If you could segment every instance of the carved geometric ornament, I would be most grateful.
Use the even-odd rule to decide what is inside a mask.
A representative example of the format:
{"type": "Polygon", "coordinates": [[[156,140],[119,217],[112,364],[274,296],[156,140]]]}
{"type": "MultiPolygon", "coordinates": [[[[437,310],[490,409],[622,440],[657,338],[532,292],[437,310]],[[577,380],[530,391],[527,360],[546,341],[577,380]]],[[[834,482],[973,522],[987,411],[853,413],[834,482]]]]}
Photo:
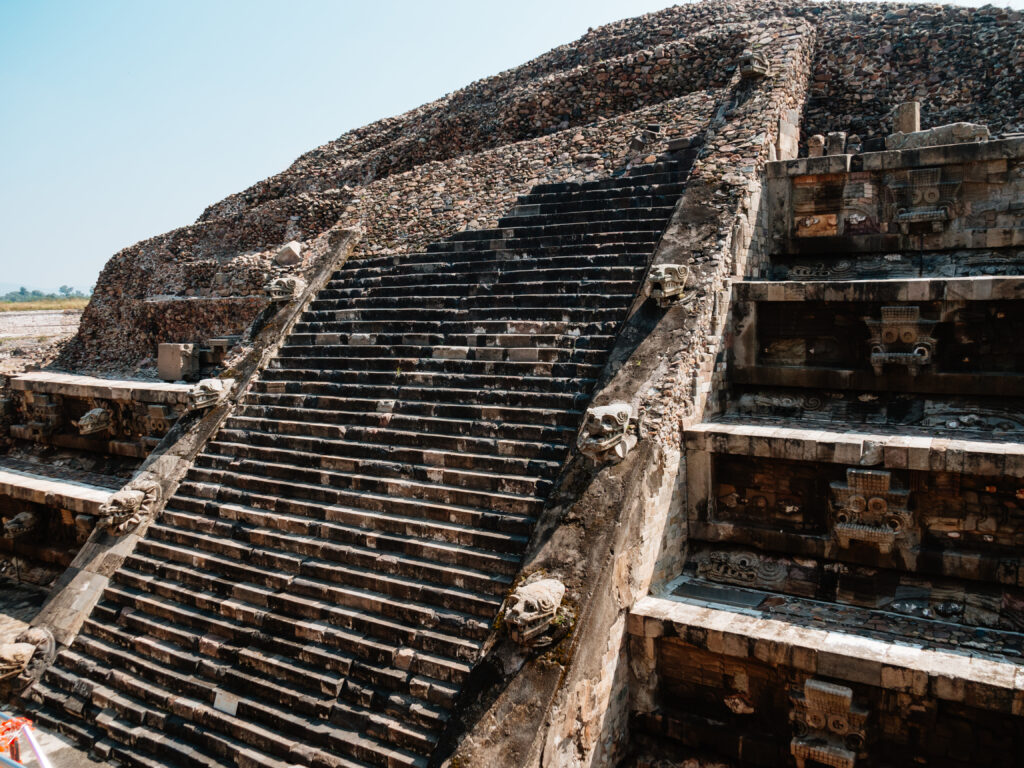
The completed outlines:
{"type": "Polygon", "coordinates": [[[820,680],[806,679],[802,693],[793,696],[793,709],[790,715],[795,734],[789,747],[798,768],[805,768],[807,761],[834,768],[854,768],[857,758],[863,750],[866,738],[865,728],[868,712],[853,704],[853,691],[848,687],[820,680]]]}
{"type": "Polygon", "coordinates": [[[882,555],[890,553],[898,543],[916,544],[916,530],[913,514],[907,509],[910,491],[903,489],[892,489],[891,484],[891,473],[887,471],[847,468],[847,483],[837,482],[831,483],[833,515],[833,534],[841,547],[848,548],[851,541],[862,541],[874,545],[882,555]]]}
{"type": "Polygon", "coordinates": [[[936,341],[929,333],[937,321],[925,320],[920,317],[920,308],[916,306],[891,306],[881,308],[881,319],[864,318],[871,335],[869,341],[870,361],[876,375],[881,375],[886,364],[905,366],[909,374],[915,376],[921,369],[933,365],[936,341]]]}

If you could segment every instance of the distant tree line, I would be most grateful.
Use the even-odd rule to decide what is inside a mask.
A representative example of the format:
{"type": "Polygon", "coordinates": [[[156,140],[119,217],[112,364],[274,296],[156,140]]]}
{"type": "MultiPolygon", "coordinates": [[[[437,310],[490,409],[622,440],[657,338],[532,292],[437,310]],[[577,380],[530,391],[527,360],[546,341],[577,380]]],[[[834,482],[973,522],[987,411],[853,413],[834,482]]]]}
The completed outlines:
{"type": "Polygon", "coordinates": [[[63,285],[58,289],[59,293],[45,293],[38,290],[29,290],[24,287],[19,288],[17,291],[12,291],[0,296],[0,302],[26,302],[42,300],[67,299],[78,298],[89,298],[92,293],[92,288],[86,293],[76,289],[72,286],[63,285]]]}

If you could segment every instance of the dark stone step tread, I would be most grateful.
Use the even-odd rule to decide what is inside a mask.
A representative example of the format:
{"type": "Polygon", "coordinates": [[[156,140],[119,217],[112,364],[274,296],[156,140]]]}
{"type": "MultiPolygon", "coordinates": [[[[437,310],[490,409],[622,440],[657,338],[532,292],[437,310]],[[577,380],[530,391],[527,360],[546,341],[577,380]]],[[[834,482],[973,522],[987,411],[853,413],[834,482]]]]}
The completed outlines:
{"type": "MultiPolygon", "coordinates": [[[[102,623],[90,618],[83,626],[83,633],[137,649],[140,644],[151,648],[157,642],[217,660],[234,663],[242,651],[256,652],[264,650],[273,655],[341,674],[346,678],[385,692],[407,694],[440,712],[449,710],[455,703],[458,689],[454,683],[393,667],[398,647],[363,635],[358,635],[320,623],[283,618],[295,640],[288,639],[283,632],[258,634],[252,640],[232,641],[207,634],[201,635],[169,620],[155,619],[137,611],[115,612],[102,623]],[[132,632],[116,629],[122,624],[132,632]],[[324,639],[332,640],[334,645],[325,644],[324,639]],[[124,644],[119,638],[129,638],[124,644]]],[[[214,581],[225,595],[232,595],[234,584],[221,580],[213,580],[207,575],[185,566],[152,559],[134,553],[129,559],[135,569],[159,574],[167,581],[170,573],[187,584],[204,584],[214,581]]],[[[420,651],[420,658],[436,669],[448,665],[448,676],[458,680],[463,674],[462,662],[451,662],[443,657],[420,651]]]]}
{"type": "Polygon", "coordinates": [[[343,283],[364,278],[397,275],[427,274],[452,270],[460,273],[503,270],[510,266],[524,270],[566,268],[601,269],[607,267],[628,266],[645,267],[652,254],[644,249],[627,249],[603,245],[594,247],[568,246],[559,253],[532,254],[502,248],[471,252],[461,251],[428,251],[404,253],[386,256],[350,259],[345,267],[333,273],[330,280],[343,283]]]}
{"type": "Polygon", "coordinates": [[[593,352],[608,353],[615,341],[615,336],[586,336],[567,334],[451,334],[381,333],[371,334],[294,332],[288,336],[287,344],[296,346],[333,345],[337,346],[358,344],[367,348],[389,349],[398,346],[418,346],[433,349],[440,347],[465,347],[476,351],[516,350],[520,352],[530,349],[564,352],[593,352]]]}
{"type": "MultiPolygon", "coordinates": [[[[318,561],[260,547],[245,547],[236,542],[218,542],[209,537],[183,531],[176,538],[159,529],[137,546],[141,553],[187,564],[244,583],[251,583],[275,592],[304,595],[336,605],[342,605],[399,622],[432,622],[444,631],[478,636],[486,630],[501,603],[498,597],[427,584],[344,567],[325,561],[318,561]],[[163,532],[168,538],[155,538],[163,532]]],[[[115,581],[148,592],[151,578],[144,574],[132,576],[122,569],[115,574],[115,581]]],[[[213,603],[220,610],[230,607],[213,603]]],[[[205,597],[196,593],[196,599],[205,597]]]]}
{"type": "MultiPolygon", "coordinates": [[[[424,546],[446,549],[456,547],[469,553],[479,553],[479,557],[518,562],[520,553],[527,543],[527,536],[507,533],[472,524],[474,519],[452,514],[463,522],[402,515],[384,510],[371,510],[337,504],[321,505],[292,501],[269,504],[264,509],[241,503],[212,501],[187,494],[187,490],[180,490],[167,508],[183,511],[206,510],[214,507],[220,515],[229,515],[228,519],[247,519],[257,513],[292,516],[296,520],[308,519],[313,523],[354,531],[368,537],[386,537],[390,541],[424,542],[424,546]]],[[[262,499],[272,500],[276,497],[267,496],[262,499]]]]}
{"type": "Polygon", "coordinates": [[[607,353],[607,349],[595,349],[535,346],[509,347],[481,347],[450,343],[440,343],[427,346],[406,344],[386,345],[352,344],[343,341],[331,334],[319,334],[310,339],[296,339],[294,334],[279,352],[278,358],[310,357],[342,359],[346,358],[379,359],[391,362],[398,360],[458,360],[470,362],[509,362],[537,364],[592,365],[601,368],[607,353]]]}
{"type": "MultiPolygon", "coordinates": [[[[104,599],[122,608],[126,607],[150,617],[193,628],[197,625],[211,634],[257,646],[266,632],[293,633],[311,629],[318,638],[328,638],[349,652],[365,654],[367,658],[388,659],[392,666],[396,651],[402,646],[416,649],[408,669],[415,674],[449,683],[462,683],[469,671],[469,664],[476,661],[483,639],[436,632],[422,624],[408,625],[376,614],[311,599],[303,595],[280,592],[248,585],[233,589],[229,605],[224,605],[225,596],[190,593],[184,594],[174,582],[151,579],[151,586],[162,591],[152,593],[115,583],[106,586],[104,599]],[[260,620],[260,627],[241,623],[227,614],[228,609],[246,612],[260,620]],[[261,603],[247,602],[236,595],[240,591],[261,603]],[[207,609],[183,601],[189,598],[211,607],[207,609]]],[[[202,569],[191,564],[192,570],[201,573],[202,569]]]]}
{"type": "MultiPolygon", "coordinates": [[[[385,477],[360,473],[318,469],[303,469],[287,463],[257,462],[241,459],[232,467],[206,467],[196,463],[185,477],[207,477],[229,486],[246,490],[246,484],[270,481],[293,488],[299,487],[336,490],[367,491],[407,499],[447,502],[455,501],[458,505],[534,517],[544,502],[544,497],[527,493],[478,488],[469,488],[450,482],[460,478],[471,479],[473,473],[443,472],[441,482],[427,479],[412,479],[403,476],[385,477]],[[285,482],[286,478],[300,478],[314,474],[318,476],[316,484],[307,482],[285,482]]],[[[215,459],[219,458],[201,453],[199,459],[215,459]]],[[[485,473],[475,473],[482,482],[487,479],[485,473]]],[[[434,471],[433,467],[421,467],[421,472],[426,475],[428,469],[434,471]]]]}
{"type": "Polygon", "coordinates": [[[584,396],[561,393],[548,393],[525,390],[490,390],[481,393],[481,402],[473,401],[473,389],[449,387],[395,387],[391,391],[367,393],[360,397],[361,388],[326,382],[273,379],[257,383],[259,391],[251,393],[251,397],[260,399],[256,407],[276,407],[262,405],[262,401],[285,397],[302,398],[287,408],[312,415],[319,411],[379,416],[383,418],[412,417],[445,421],[499,421],[509,426],[537,426],[535,416],[545,425],[562,416],[574,424],[583,414],[584,396]],[[473,414],[471,418],[457,418],[443,412],[460,410],[473,414]],[[547,405],[536,401],[555,398],[562,401],[556,405],[547,405]],[[353,410],[346,407],[355,404],[366,405],[366,410],[353,410]],[[354,391],[357,397],[337,393],[339,389],[354,391]],[[298,392],[288,392],[290,383],[293,389],[303,388],[298,392]],[[266,391],[273,389],[285,391],[266,391]]]}
{"type": "MultiPolygon", "coordinates": [[[[224,496],[247,496],[249,507],[257,500],[262,508],[276,511],[302,509],[316,510],[316,518],[337,522],[350,522],[356,519],[365,519],[364,528],[413,536],[437,535],[439,541],[488,541],[496,552],[519,553],[526,543],[535,518],[509,512],[498,512],[465,505],[394,497],[366,492],[336,492],[334,500],[318,502],[315,498],[304,498],[295,493],[282,497],[278,484],[266,494],[252,490],[230,493],[222,491],[237,491],[215,483],[209,483],[186,478],[173,498],[190,497],[216,503],[239,503],[224,496]]],[[[308,489],[323,490],[321,486],[301,485],[308,496],[308,489]]]]}
{"type": "Polygon", "coordinates": [[[268,531],[275,531],[317,539],[332,544],[339,544],[372,554],[396,556],[411,564],[420,564],[424,567],[440,564],[456,567],[470,578],[474,576],[488,577],[503,583],[511,580],[519,568],[520,558],[475,548],[440,543],[418,537],[385,533],[304,517],[231,504],[213,505],[196,500],[199,511],[188,511],[178,508],[184,506],[182,497],[175,497],[175,506],[164,510],[160,519],[179,527],[207,532],[212,523],[220,520],[268,531]]]}
{"type": "MultiPolygon", "coordinates": [[[[171,718],[149,707],[141,700],[118,693],[111,688],[97,683],[89,683],[90,687],[104,707],[85,701],[74,692],[74,685],[83,678],[52,668],[46,674],[46,681],[36,684],[44,700],[51,708],[74,713],[76,709],[84,715],[87,708],[94,711],[94,732],[101,734],[88,739],[94,743],[99,742],[116,764],[138,768],[166,768],[171,765],[187,768],[211,768],[215,766],[230,768],[242,764],[256,768],[294,768],[295,762],[280,760],[207,728],[197,726],[179,717],[171,718]]],[[[339,768],[368,768],[365,763],[345,762],[338,763],[339,768]]],[[[34,711],[34,720],[44,727],[48,725],[47,719],[34,711]]],[[[56,731],[65,732],[66,719],[58,716],[56,731]]]]}
{"type": "Polygon", "coordinates": [[[282,562],[282,570],[329,584],[337,584],[397,597],[421,603],[446,607],[447,601],[466,602],[478,608],[474,613],[491,617],[500,605],[508,580],[496,578],[488,574],[428,563],[409,563],[411,572],[416,573],[420,578],[360,563],[377,560],[371,552],[274,530],[222,523],[211,533],[165,525],[161,522],[151,525],[152,538],[166,543],[217,554],[238,555],[256,564],[265,559],[261,552],[270,550],[282,553],[288,558],[282,562]],[[474,586],[461,586],[438,579],[427,578],[428,574],[439,576],[438,571],[445,571],[450,578],[473,582],[474,586]],[[301,559],[290,559],[291,554],[301,559]]]}
{"type": "MultiPolygon", "coordinates": [[[[524,375],[518,376],[466,374],[457,374],[438,372],[368,372],[338,370],[319,373],[315,380],[319,383],[339,383],[362,382],[377,384],[384,382],[392,386],[420,387],[441,389],[484,388],[494,387],[507,390],[514,388],[529,391],[528,386],[539,387],[545,392],[588,391],[597,383],[595,378],[582,378],[524,375]]],[[[262,375],[263,381],[279,381],[302,382],[307,380],[311,370],[278,367],[265,370],[262,375]]]]}
{"type": "MultiPolygon", "coordinates": [[[[561,443],[522,440],[436,431],[432,432],[390,427],[390,421],[396,421],[401,425],[427,417],[388,418],[365,411],[331,411],[332,415],[337,415],[343,420],[333,423],[324,423],[326,415],[315,411],[300,415],[312,417],[309,421],[301,421],[282,417],[297,415],[284,409],[281,418],[275,418],[264,408],[256,415],[231,416],[217,434],[233,442],[241,438],[258,441],[262,437],[306,437],[310,439],[343,440],[375,445],[384,444],[402,447],[419,448],[431,445],[437,450],[466,454],[475,454],[518,458],[524,460],[552,462],[559,468],[566,452],[565,442],[571,435],[565,436],[561,443]]],[[[482,426],[467,419],[447,425],[451,431],[458,423],[469,429],[482,426]]],[[[483,426],[494,429],[493,422],[487,421],[483,426]]],[[[427,427],[436,426],[429,423],[414,425],[427,427]]],[[[530,424],[524,430],[535,431],[530,424]]]]}
{"type": "MultiPolygon", "coordinates": [[[[294,755],[292,744],[299,743],[305,755],[312,756],[322,751],[321,762],[329,760],[339,751],[356,760],[382,766],[403,765],[418,768],[426,768],[426,758],[396,746],[342,726],[335,722],[317,721],[253,699],[241,698],[238,702],[238,713],[234,716],[213,707],[214,689],[207,690],[204,698],[180,694],[153,680],[142,681],[119,670],[112,670],[104,680],[98,673],[94,677],[92,699],[101,698],[122,715],[140,719],[151,713],[163,727],[173,726],[171,718],[177,716],[193,722],[200,731],[217,731],[262,752],[289,758],[294,755]]],[[[197,685],[191,685],[189,689],[195,693],[204,693],[197,685]]],[[[155,671],[137,659],[137,667],[155,671]]],[[[355,762],[349,764],[362,766],[367,763],[355,762]]]]}
{"type": "Polygon", "coordinates": [[[208,442],[204,453],[208,455],[264,460],[274,457],[279,461],[287,459],[299,466],[314,468],[337,469],[337,465],[351,462],[349,469],[362,465],[377,466],[377,462],[414,467],[435,467],[439,469],[471,470],[475,467],[477,472],[502,477],[513,476],[538,482],[549,480],[560,469],[560,462],[517,458],[490,453],[486,454],[422,447],[400,446],[361,442],[353,439],[333,440],[315,437],[269,435],[271,445],[263,443],[253,434],[222,428],[215,439],[208,442]]]}
{"type": "Polygon", "coordinates": [[[342,383],[307,381],[288,382],[280,379],[257,379],[247,397],[258,397],[260,402],[277,397],[290,397],[310,395],[333,398],[339,401],[374,402],[393,400],[398,404],[413,406],[440,405],[453,405],[478,407],[544,409],[555,412],[570,411],[582,414],[590,400],[587,395],[555,392],[541,392],[519,389],[496,389],[482,390],[462,388],[439,388],[398,385],[390,386],[355,385],[342,383]]]}
{"type": "Polygon", "coordinates": [[[359,374],[383,374],[397,377],[439,373],[462,376],[528,376],[570,380],[593,379],[601,372],[603,365],[571,362],[530,362],[401,357],[388,358],[343,356],[282,355],[271,361],[271,369],[299,371],[346,371],[359,374]]]}
{"type": "Polygon", "coordinates": [[[338,678],[328,686],[334,690],[315,690],[312,694],[285,684],[285,677],[300,671],[285,660],[276,661],[271,657],[241,649],[238,659],[249,662],[237,666],[217,663],[207,658],[196,657],[192,670],[185,674],[158,658],[151,657],[135,649],[126,649],[94,637],[82,637],[74,646],[75,651],[106,663],[109,667],[131,672],[148,682],[212,705],[218,691],[225,691],[239,698],[239,710],[256,708],[254,715],[264,708],[275,709],[281,705],[290,713],[319,722],[335,719],[337,706],[343,707],[346,719],[385,718],[399,718],[399,726],[414,743],[396,745],[429,750],[437,743],[436,723],[430,730],[409,722],[402,716],[405,712],[375,712],[347,699],[338,700],[344,689],[344,678],[338,678]]]}
{"type": "MultiPolygon", "coordinates": [[[[642,276],[647,264],[639,263],[634,265],[611,264],[601,266],[542,268],[531,266],[521,269],[497,268],[485,271],[475,268],[470,272],[473,283],[511,287],[537,283],[546,284],[556,281],[567,285],[605,281],[636,281],[642,276]]],[[[467,270],[452,269],[446,270],[395,272],[367,275],[361,277],[347,276],[343,279],[331,279],[325,287],[329,290],[344,290],[349,291],[377,289],[386,287],[395,288],[433,287],[455,284],[467,280],[467,270]]]]}

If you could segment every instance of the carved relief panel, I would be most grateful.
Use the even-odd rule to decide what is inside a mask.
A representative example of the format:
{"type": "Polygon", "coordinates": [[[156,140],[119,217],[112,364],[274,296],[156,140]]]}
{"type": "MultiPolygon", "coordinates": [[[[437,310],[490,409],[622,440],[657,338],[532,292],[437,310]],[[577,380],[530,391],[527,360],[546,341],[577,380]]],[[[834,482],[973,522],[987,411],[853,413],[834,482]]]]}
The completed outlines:
{"type": "Polygon", "coordinates": [[[919,306],[886,306],[880,308],[880,319],[868,317],[864,319],[871,333],[869,344],[871,365],[877,375],[882,375],[885,365],[890,364],[904,367],[911,376],[916,375],[920,371],[931,367],[934,363],[936,340],[930,333],[936,321],[922,319],[919,306]]]}
{"type": "Polygon", "coordinates": [[[803,691],[793,696],[793,706],[791,718],[795,734],[789,747],[797,768],[803,768],[809,763],[837,768],[854,768],[858,758],[865,756],[866,730],[868,711],[854,704],[852,688],[837,684],[811,678],[805,681],[803,691]]]}
{"type": "Polygon", "coordinates": [[[848,548],[853,541],[865,542],[874,547],[882,554],[888,554],[898,547],[905,549],[914,547],[920,540],[914,517],[907,507],[910,495],[908,490],[891,488],[891,473],[887,471],[849,468],[847,472],[846,482],[835,482],[831,484],[832,504],[832,534],[842,548],[848,548]]]}
{"type": "Polygon", "coordinates": [[[958,213],[957,201],[962,182],[962,170],[955,166],[900,170],[886,175],[884,179],[886,194],[886,218],[892,231],[899,231],[905,234],[928,231],[941,232],[958,213]]]}

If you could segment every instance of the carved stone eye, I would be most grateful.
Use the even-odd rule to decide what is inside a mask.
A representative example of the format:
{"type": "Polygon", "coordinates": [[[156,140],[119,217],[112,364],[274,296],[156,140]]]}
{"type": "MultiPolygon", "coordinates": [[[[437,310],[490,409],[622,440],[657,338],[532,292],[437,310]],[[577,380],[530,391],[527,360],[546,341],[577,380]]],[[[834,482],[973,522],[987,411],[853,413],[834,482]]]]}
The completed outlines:
{"type": "Polygon", "coordinates": [[[867,501],[864,496],[858,494],[849,496],[848,506],[855,512],[863,512],[867,507],[867,501]]]}
{"type": "Polygon", "coordinates": [[[888,505],[885,499],[880,497],[873,497],[868,500],[867,505],[869,511],[877,515],[883,515],[887,511],[888,505]]]}
{"type": "Polygon", "coordinates": [[[806,721],[808,726],[814,730],[821,730],[825,729],[827,724],[826,717],[822,712],[807,712],[806,721]]]}
{"type": "Polygon", "coordinates": [[[934,188],[931,188],[924,190],[923,197],[924,201],[929,204],[934,204],[938,202],[940,195],[938,189],[934,188]]]}
{"type": "Polygon", "coordinates": [[[918,336],[918,332],[916,328],[912,327],[904,327],[900,329],[900,340],[906,344],[910,344],[916,341],[918,336]]]}
{"type": "Polygon", "coordinates": [[[882,331],[882,341],[886,344],[894,344],[899,338],[899,333],[896,329],[888,328],[882,331]]]}
{"type": "Polygon", "coordinates": [[[829,722],[828,724],[829,730],[839,735],[845,735],[849,729],[847,718],[838,715],[833,715],[829,718],[829,722]]]}

